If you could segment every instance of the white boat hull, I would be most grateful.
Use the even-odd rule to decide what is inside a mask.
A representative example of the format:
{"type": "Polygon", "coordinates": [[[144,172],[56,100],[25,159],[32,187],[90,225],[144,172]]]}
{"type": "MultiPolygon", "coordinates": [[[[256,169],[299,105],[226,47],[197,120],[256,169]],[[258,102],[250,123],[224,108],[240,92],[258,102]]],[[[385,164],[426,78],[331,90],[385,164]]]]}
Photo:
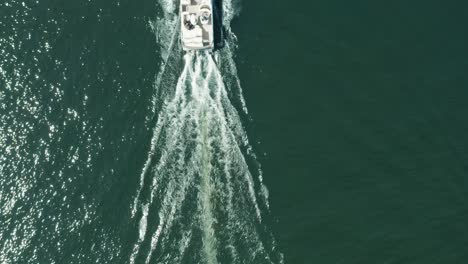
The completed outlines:
{"type": "Polygon", "coordinates": [[[180,0],[180,8],[179,12],[181,21],[181,36],[182,48],[187,51],[192,50],[210,50],[214,49],[213,10],[212,0],[180,0]]]}

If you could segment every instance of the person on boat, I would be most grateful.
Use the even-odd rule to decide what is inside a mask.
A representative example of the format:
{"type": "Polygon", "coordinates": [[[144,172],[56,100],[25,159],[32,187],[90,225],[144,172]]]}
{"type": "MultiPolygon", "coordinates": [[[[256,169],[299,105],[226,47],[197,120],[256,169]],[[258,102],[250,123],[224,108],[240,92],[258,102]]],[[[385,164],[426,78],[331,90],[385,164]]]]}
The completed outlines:
{"type": "Polygon", "coordinates": [[[184,24],[188,30],[190,30],[194,29],[197,23],[197,15],[195,14],[191,14],[191,15],[187,17],[184,23],[184,24]]]}
{"type": "Polygon", "coordinates": [[[184,23],[185,27],[189,30],[191,30],[195,28],[195,26],[188,20],[187,19],[184,23]]]}

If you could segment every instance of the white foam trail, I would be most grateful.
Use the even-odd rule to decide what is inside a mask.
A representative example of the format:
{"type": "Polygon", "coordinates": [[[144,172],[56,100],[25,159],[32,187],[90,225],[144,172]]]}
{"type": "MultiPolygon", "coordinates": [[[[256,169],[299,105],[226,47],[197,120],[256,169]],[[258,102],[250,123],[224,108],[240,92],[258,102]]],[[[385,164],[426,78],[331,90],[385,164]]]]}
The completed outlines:
{"type": "MultiPolygon", "coordinates": [[[[137,204],[143,187],[145,174],[147,174],[151,164],[151,161],[155,153],[160,134],[163,126],[166,122],[165,118],[168,116],[172,116],[174,113],[176,105],[182,98],[183,94],[182,87],[182,83],[185,82],[187,75],[188,67],[193,57],[188,54],[184,57],[185,61],[185,66],[183,70],[177,86],[174,99],[170,101],[165,101],[162,110],[166,109],[169,113],[166,115],[160,115],[156,128],[154,129],[153,136],[151,141],[151,145],[148,157],[144,165],[143,170],[140,176],[140,180],[139,185],[134,201],[131,214],[132,218],[134,217],[137,209],[137,204]]],[[[157,80],[157,90],[161,84],[161,80],[157,80]]],[[[165,72],[165,67],[161,69],[165,72]]]]}
{"type": "MultiPolygon", "coordinates": [[[[184,101],[183,96],[182,84],[185,82],[189,65],[193,57],[189,55],[185,55],[185,66],[180,77],[177,85],[174,99],[164,103],[163,110],[165,114],[161,115],[153,134],[153,137],[151,141],[151,150],[140,178],[140,185],[135,198],[132,213],[132,217],[135,215],[139,198],[143,187],[144,178],[148,171],[156,148],[162,130],[165,124],[167,119],[175,114],[176,109],[178,102],[184,101]]],[[[149,202],[143,205],[143,214],[140,220],[140,237],[134,248],[131,258],[131,263],[133,263],[139,250],[140,245],[146,233],[146,226],[148,214],[147,211],[148,207],[152,204],[155,194],[158,181],[158,177],[153,177],[152,188],[149,202]]],[[[166,155],[174,148],[170,145],[163,153],[157,165],[157,171],[160,171],[162,167],[166,165],[166,155]]],[[[159,237],[159,233],[157,236],[153,236],[152,240],[152,248],[155,248],[159,237]]],[[[157,229],[160,230],[164,222],[161,216],[161,222],[157,229]]],[[[170,196],[170,194],[165,197],[166,201],[170,196]]],[[[173,130],[177,131],[180,130],[176,128],[173,130]]],[[[173,140],[168,142],[175,142],[173,140]]],[[[176,136],[176,133],[172,134],[176,136]]]]}
{"type": "Polygon", "coordinates": [[[235,76],[235,80],[238,91],[238,99],[240,100],[242,108],[245,114],[248,114],[248,111],[245,99],[244,100],[243,93],[241,83],[237,73],[237,68],[234,61],[233,56],[232,50],[230,46],[231,45],[230,43],[226,43],[226,45],[225,49],[227,50],[226,55],[226,57],[228,68],[232,75],[235,76]]]}
{"type": "Polygon", "coordinates": [[[144,205],[142,209],[143,216],[142,217],[139,223],[139,234],[138,241],[134,246],[131,257],[130,258],[130,263],[133,264],[135,263],[135,259],[137,254],[138,254],[140,244],[142,243],[146,234],[147,226],[148,205],[144,205]]]}
{"type": "Polygon", "coordinates": [[[264,188],[259,164],[254,165],[257,170],[251,173],[248,163],[256,161],[238,112],[231,99],[238,103],[244,115],[248,114],[232,52],[234,34],[230,33],[229,22],[238,10],[233,0],[223,0],[225,13],[224,20],[230,39],[224,49],[214,53],[200,52],[185,54],[182,66],[177,58],[183,55],[177,42],[178,28],[174,1],[161,0],[163,17],[152,24],[159,40],[170,40],[161,45],[164,63],[155,81],[154,112],[157,117],[149,153],[141,174],[138,188],[132,206],[132,218],[139,214],[139,235],[130,257],[130,263],[140,262],[175,263],[186,262],[188,256],[191,262],[215,264],[220,260],[232,263],[282,263],[275,250],[273,238],[262,225],[262,211],[267,205],[260,206],[259,202],[266,202],[267,192],[264,188]],[[157,225],[149,223],[150,215],[157,216],[157,225]],[[143,243],[149,251],[140,253],[143,243]]]}
{"type": "MultiPolygon", "coordinates": [[[[212,209],[211,201],[210,201],[213,194],[213,186],[211,182],[212,167],[211,162],[212,156],[211,141],[208,130],[210,129],[210,118],[205,116],[209,113],[201,113],[201,119],[199,124],[201,136],[201,142],[198,143],[201,145],[202,165],[200,193],[200,205],[202,213],[201,215],[203,228],[203,242],[206,260],[208,264],[213,264],[217,263],[216,252],[216,240],[213,227],[214,219],[212,209]]],[[[198,99],[202,105],[202,107],[208,107],[203,100],[205,98],[209,98],[209,86],[208,84],[213,72],[209,64],[207,69],[208,74],[200,91],[197,91],[199,97],[198,99]]]]}

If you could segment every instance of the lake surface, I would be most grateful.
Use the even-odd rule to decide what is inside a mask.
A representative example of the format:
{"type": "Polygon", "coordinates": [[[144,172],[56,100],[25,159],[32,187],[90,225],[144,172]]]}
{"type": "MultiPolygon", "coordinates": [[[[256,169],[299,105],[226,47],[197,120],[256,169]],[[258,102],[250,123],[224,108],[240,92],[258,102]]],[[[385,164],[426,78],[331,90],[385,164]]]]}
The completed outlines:
{"type": "Polygon", "coordinates": [[[444,3],[395,1],[385,4],[372,1],[247,1],[223,0],[226,46],[212,54],[184,55],[178,42],[177,3],[169,0],[117,1],[29,1],[7,0],[0,3],[0,263],[334,263],[432,263],[468,263],[468,34],[468,5],[460,0],[444,3]]]}

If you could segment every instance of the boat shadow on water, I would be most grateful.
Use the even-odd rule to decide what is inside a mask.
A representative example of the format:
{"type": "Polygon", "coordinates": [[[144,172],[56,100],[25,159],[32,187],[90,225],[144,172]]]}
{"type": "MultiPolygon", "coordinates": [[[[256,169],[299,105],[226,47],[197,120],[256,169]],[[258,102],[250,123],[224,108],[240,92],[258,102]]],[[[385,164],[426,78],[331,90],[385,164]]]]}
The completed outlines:
{"type": "Polygon", "coordinates": [[[215,51],[220,49],[224,47],[225,45],[224,41],[225,33],[225,29],[223,25],[223,0],[213,0],[213,16],[214,20],[213,22],[214,44],[214,49],[215,51]]]}

